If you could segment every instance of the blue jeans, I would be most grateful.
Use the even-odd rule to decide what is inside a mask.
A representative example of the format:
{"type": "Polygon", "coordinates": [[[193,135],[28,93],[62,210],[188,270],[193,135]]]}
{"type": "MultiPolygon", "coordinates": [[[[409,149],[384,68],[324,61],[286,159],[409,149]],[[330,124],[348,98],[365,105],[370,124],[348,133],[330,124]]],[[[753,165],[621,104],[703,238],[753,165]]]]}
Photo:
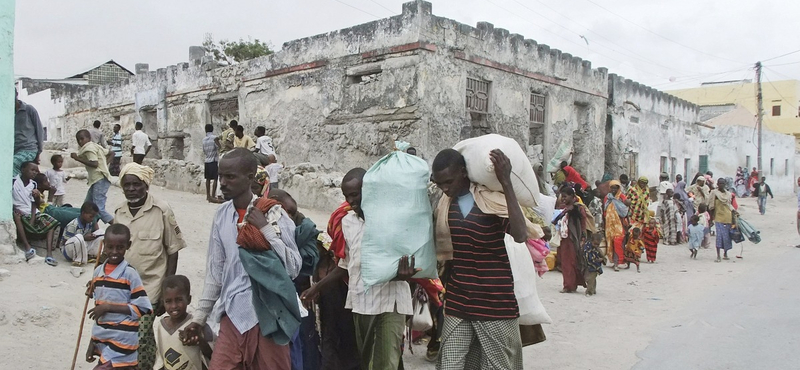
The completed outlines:
{"type": "Polygon", "coordinates": [[[767,198],[768,197],[759,195],[758,200],[757,199],[758,203],[759,211],[761,215],[764,215],[766,210],[766,204],[767,198]]]}
{"type": "Polygon", "coordinates": [[[111,185],[110,181],[105,177],[91,185],[86,195],[85,202],[92,202],[96,204],[100,211],[100,217],[104,222],[109,223],[114,217],[106,211],[105,207],[107,198],[107,192],[111,185]]]}

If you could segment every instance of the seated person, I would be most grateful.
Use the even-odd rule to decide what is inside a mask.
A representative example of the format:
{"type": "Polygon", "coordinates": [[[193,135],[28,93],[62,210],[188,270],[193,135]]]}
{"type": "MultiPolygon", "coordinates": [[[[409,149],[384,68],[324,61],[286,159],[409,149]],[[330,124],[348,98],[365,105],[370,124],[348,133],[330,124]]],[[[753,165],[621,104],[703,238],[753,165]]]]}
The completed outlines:
{"type": "Polygon", "coordinates": [[[62,252],[66,260],[72,263],[73,266],[81,266],[97,258],[100,244],[103,239],[102,231],[99,230],[99,226],[97,222],[97,217],[99,213],[99,208],[95,203],[89,202],[85,202],[80,209],[80,216],[68,223],[64,228],[64,240],[62,248],[62,252]]]}
{"type": "Polygon", "coordinates": [[[21,171],[19,175],[15,176],[12,181],[12,194],[14,221],[17,228],[18,241],[24,245],[26,261],[31,259],[37,254],[29,242],[29,238],[37,240],[45,238],[47,249],[45,261],[48,265],[57,266],[57,261],[52,257],[53,237],[53,230],[59,226],[59,222],[51,216],[40,212],[38,207],[43,201],[42,195],[36,187],[36,182],[32,179],[39,173],[38,166],[33,162],[24,162],[20,167],[21,171]]]}
{"type": "MultiPolygon", "coordinates": [[[[57,238],[55,240],[57,246],[61,244],[63,234],[64,226],[80,216],[80,208],[73,207],[69,204],[65,204],[62,206],[58,206],[42,201],[39,207],[39,211],[56,219],[61,227],[57,238]]],[[[33,179],[36,185],[36,189],[41,193],[47,191],[51,191],[51,186],[48,179],[43,173],[38,173],[33,179]]]]}

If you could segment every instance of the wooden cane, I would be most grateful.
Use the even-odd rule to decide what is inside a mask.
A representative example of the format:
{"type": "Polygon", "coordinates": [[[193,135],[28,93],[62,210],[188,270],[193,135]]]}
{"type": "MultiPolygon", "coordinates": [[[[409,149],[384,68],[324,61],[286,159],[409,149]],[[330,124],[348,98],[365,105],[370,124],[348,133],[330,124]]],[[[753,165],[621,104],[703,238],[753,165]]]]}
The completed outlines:
{"type": "MultiPolygon", "coordinates": [[[[91,298],[93,291],[93,278],[89,286],[88,293],[86,298],[85,303],[81,317],[80,327],[76,344],[76,346],[71,366],[71,370],[75,369],[77,359],[79,351],[83,328],[84,328],[85,320],[89,302],[91,298]]],[[[98,267],[101,257],[103,251],[103,247],[104,241],[101,241],[96,258],[95,264],[92,272],[98,267]]]]}

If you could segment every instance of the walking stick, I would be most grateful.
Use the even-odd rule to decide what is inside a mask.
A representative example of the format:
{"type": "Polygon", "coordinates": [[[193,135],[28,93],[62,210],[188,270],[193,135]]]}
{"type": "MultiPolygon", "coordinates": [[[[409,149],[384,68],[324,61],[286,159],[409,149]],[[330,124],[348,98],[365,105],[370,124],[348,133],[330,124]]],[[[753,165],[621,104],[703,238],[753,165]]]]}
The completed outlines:
{"type": "MultiPolygon", "coordinates": [[[[78,333],[78,337],[74,354],[71,366],[71,370],[75,369],[77,359],[79,351],[82,334],[85,322],[86,314],[93,290],[93,279],[89,285],[87,292],[87,296],[85,300],[85,303],[81,317],[80,328],[78,333]]],[[[96,258],[95,264],[92,271],[98,267],[103,250],[104,242],[105,241],[101,241],[96,258]]]]}

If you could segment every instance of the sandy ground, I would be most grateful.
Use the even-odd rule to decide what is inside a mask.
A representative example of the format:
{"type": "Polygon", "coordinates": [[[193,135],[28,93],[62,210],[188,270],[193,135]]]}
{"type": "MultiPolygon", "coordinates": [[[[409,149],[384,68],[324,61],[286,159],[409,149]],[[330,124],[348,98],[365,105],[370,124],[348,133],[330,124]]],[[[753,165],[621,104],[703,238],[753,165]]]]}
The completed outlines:
{"type": "MultiPolygon", "coordinates": [[[[643,264],[641,274],[631,270],[616,272],[608,269],[598,280],[598,296],[586,297],[582,294],[560,294],[561,278],[559,272],[550,272],[537,282],[540,296],[554,322],[545,326],[548,341],[524,349],[525,369],[629,369],[640,360],[639,354],[657,337],[670,331],[676,320],[691,317],[694,307],[710,294],[730,286],[732,281],[759,281],[741,277],[770,269],[769,262],[800,251],[790,246],[798,243],[795,225],[795,198],[786,197],[771,201],[768,216],[758,216],[754,199],[740,201],[742,215],[762,231],[764,241],[757,246],[745,242],[744,260],[735,258],[741,245],[736,245],[729,262],[713,263],[713,249],[701,250],[697,260],[689,260],[687,246],[661,246],[656,264],[643,264]]],[[[91,276],[91,266],[78,278],[71,276],[69,264],[57,255],[61,262],[56,268],[43,264],[2,265],[11,274],[0,279],[0,344],[0,369],[69,369],[76,342],[84,301],[85,285],[91,276]]],[[[206,202],[203,196],[153,187],[150,193],[167,201],[172,205],[188,246],[180,255],[178,273],[190,277],[196,300],[201,293],[211,219],[217,206],[206,202]]],[[[404,356],[407,369],[434,369],[433,365],[424,360],[424,348],[417,346],[413,355],[407,352],[404,356]]],[[[87,189],[85,182],[73,180],[68,183],[66,202],[80,205],[87,189]]],[[[80,349],[77,369],[92,369],[83,359],[91,323],[87,320],[80,349]]],[[[326,212],[302,210],[322,228],[327,220],[326,212]]],[[[116,205],[123,201],[121,190],[113,186],[109,192],[109,205],[116,205]]],[[[799,300],[795,294],[786,299],[799,300]]]]}

